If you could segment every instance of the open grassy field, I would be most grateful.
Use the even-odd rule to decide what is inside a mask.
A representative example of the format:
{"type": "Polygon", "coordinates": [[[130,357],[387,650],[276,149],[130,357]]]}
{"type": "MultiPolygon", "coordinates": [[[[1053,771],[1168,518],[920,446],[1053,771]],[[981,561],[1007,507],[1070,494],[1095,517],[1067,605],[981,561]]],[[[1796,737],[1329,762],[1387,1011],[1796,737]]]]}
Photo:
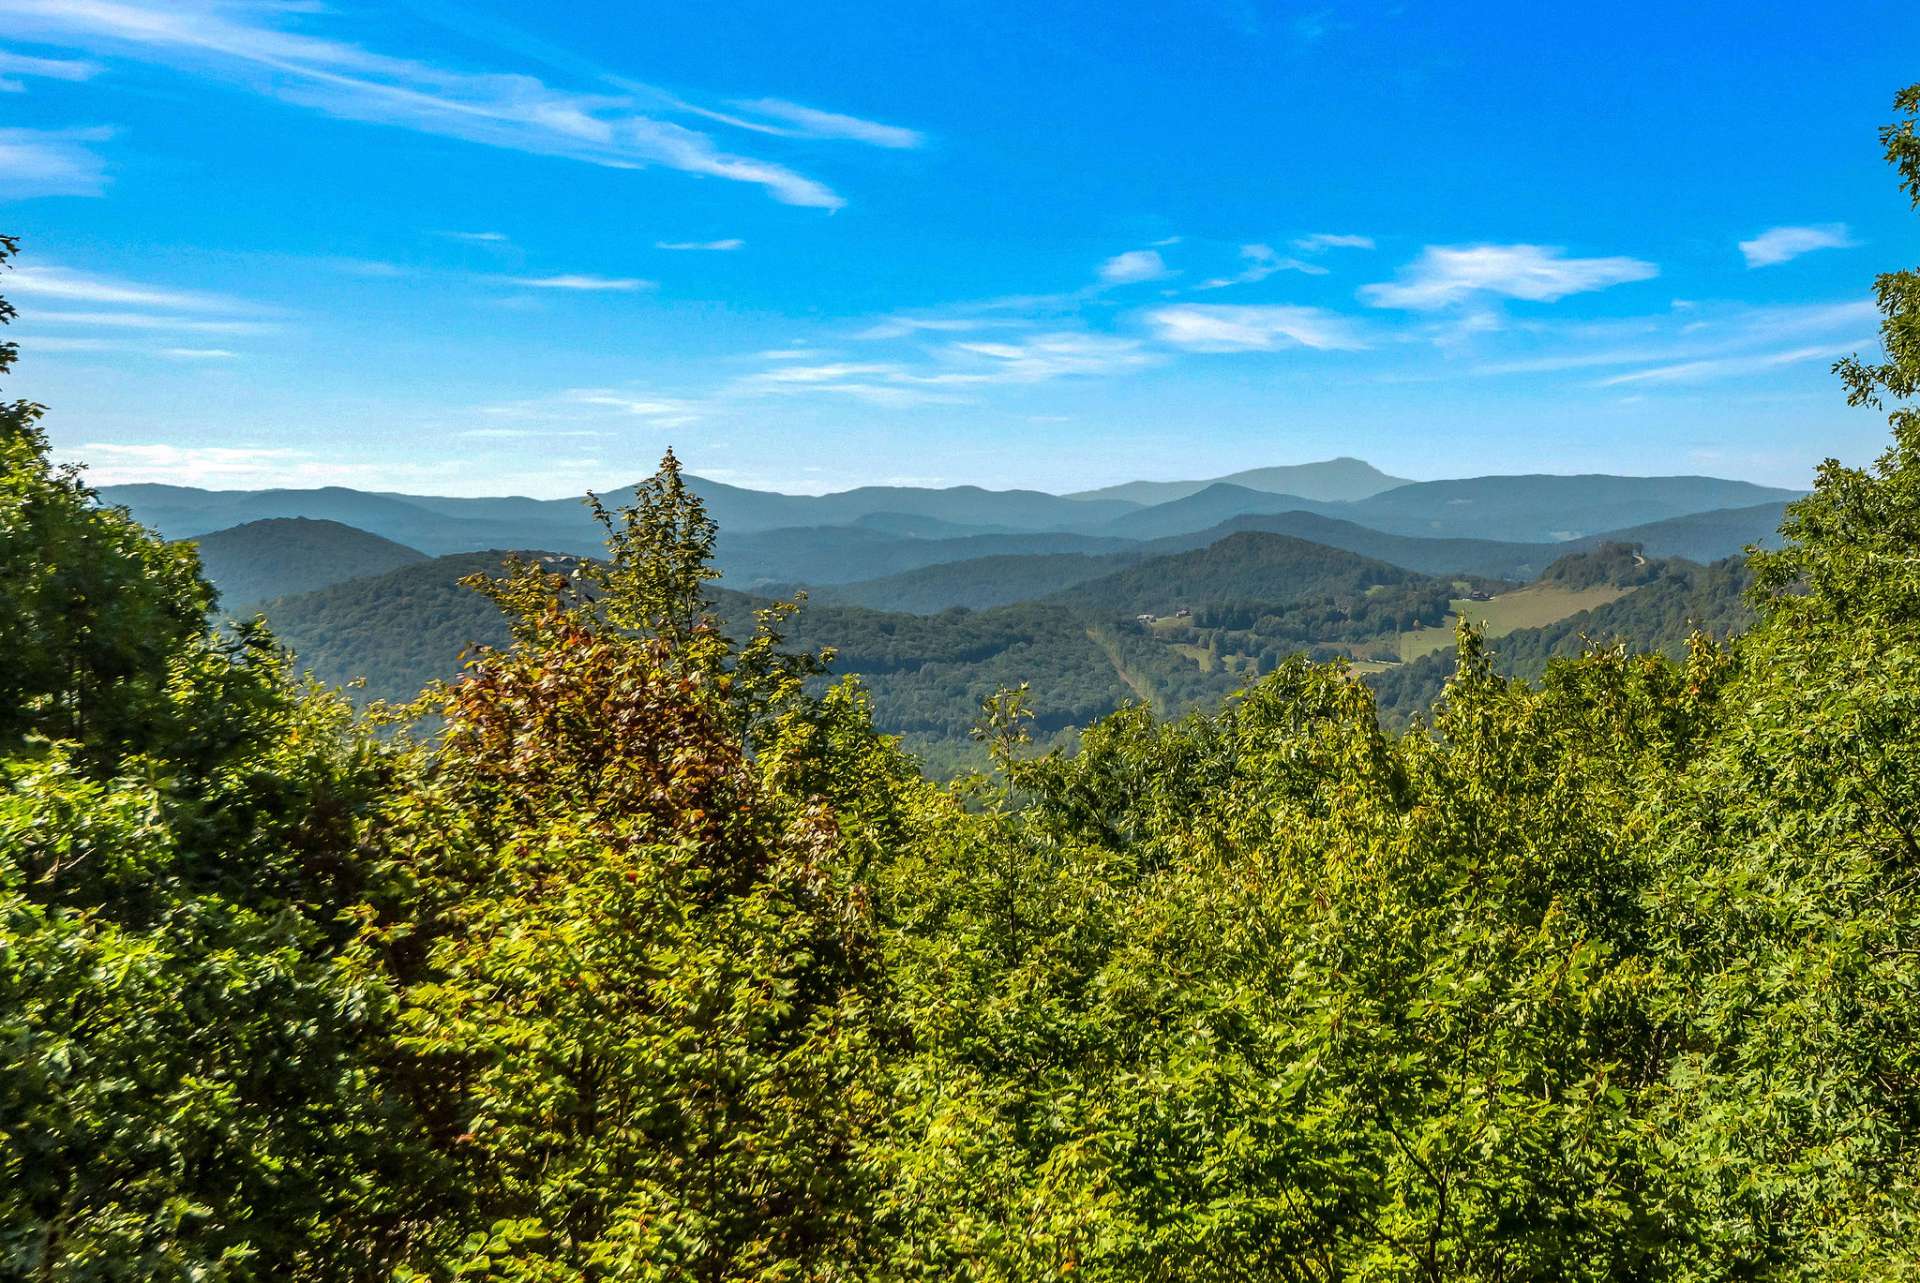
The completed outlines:
{"type": "Polygon", "coordinates": [[[1632,590],[1607,584],[1574,590],[1551,584],[1534,584],[1483,602],[1460,599],[1451,603],[1453,613],[1442,626],[1410,631],[1399,636],[1401,661],[1411,661],[1453,643],[1456,620],[1462,615],[1483,627],[1487,636],[1498,637],[1521,628],[1541,627],[1577,613],[1610,603],[1632,590]]]}

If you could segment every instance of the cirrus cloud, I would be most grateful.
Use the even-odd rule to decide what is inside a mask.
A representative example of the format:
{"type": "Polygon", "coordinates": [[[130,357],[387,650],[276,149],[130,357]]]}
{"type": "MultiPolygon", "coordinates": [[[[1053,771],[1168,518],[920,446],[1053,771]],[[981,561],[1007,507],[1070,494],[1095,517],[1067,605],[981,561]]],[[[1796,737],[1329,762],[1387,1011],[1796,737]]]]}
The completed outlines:
{"type": "Polygon", "coordinates": [[[610,277],[576,273],[549,276],[512,278],[512,283],[531,288],[584,292],[630,292],[654,288],[655,282],[638,278],[610,277]]]}
{"type": "Polygon", "coordinates": [[[0,128],[0,197],[15,198],[68,195],[97,196],[103,192],[107,183],[105,161],[89,145],[110,139],[115,131],[103,127],[56,130],[40,130],[21,128],[0,128]]]}
{"type": "Polygon", "coordinates": [[[1552,302],[1568,296],[1654,278],[1660,270],[1654,263],[1623,256],[1579,258],[1567,256],[1564,248],[1529,244],[1479,244],[1463,246],[1427,246],[1416,260],[1402,269],[1395,281],[1364,285],[1359,296],[1374,307],[1421,311],[1446,308],[1482,295],[1535,302],[1552,302]]]}
{"type": "Polygon", "coordinates": [[[1159,342],[1194,352],[1230,352],[1271,351],[1298,346],[1318,350],[1360,350],[1368,346],[1349,320],[1323,309],[1297,306],[1180,304],[1150,311],[1145,318],[1159,342]]]}
{"type": "Polygon", "coordinates": [[[1749,269],[1777,265],[1816,250],[1852,248],[1856,245],[1845,223],[1805,226],[1783,226],[1770,229],[1751,239],[1739,242],[1738,246],[1749,269]]]}
{"type": "Polygon", "coordinates": [[[711,136],[664,117],[692,114],[756,132],[856,141],[887,148],[918,145],[916,132],[767,98],[747,105],[786,123],[770,126],[705,110],[645,85],[622,84],[617,92],[560,88],[523,72],[477,72],[383,54],[346,40],[310,34],[286,24],[322,10],[310,6],[219,0],[0,0],[0,9],[16,33],[108,54],[126,54],[186,72],[225,79],[286,103],[347,119],[619,169],[663,168],[754,185],[785,204],[837,210],[846,202],[831,188],[784,165],[724,150],[711,136]]]}
{"type": "Polygon", "coordinates": [[[1099,269],[1099,279],[1107,285],[1120,285],[1140,283],[1164,278],[1171,273],[1157,249],[1140,249],[1121,253],[1105,261],[1099,269]]]}

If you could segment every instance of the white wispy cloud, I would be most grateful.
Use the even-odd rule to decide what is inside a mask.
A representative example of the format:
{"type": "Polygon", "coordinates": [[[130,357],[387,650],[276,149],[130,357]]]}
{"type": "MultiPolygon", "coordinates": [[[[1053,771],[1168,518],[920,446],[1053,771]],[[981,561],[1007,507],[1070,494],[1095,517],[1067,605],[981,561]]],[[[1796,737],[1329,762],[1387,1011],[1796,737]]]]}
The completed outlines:
{"type": "Polygon", "coordinates": [[[1548,303],[1571,295],[1656,277],[1659,269],[1652,263],[1628,257],[1569,258],[1563,248],[1528,244],[1483,244],[1464,246],[1428,246],[1417,260],[1403,268],[1395,281],[1362,286],[1360,296],[1375,307],[1423,311],[1444,308],[1482,295],[1548,303]]]}
{"type": "Polygon", "coordinates": [[[113,350],[124,346],[122,342],[98,337],[50,336],[30,336],[20,340],[22,351],[30,355],[40,353],[87,352],[113,350]]]}
{"type": "MultiPolygon", "coordinates": [[[[281,24],[317,12],[310,6],[234,0],[0,0],[14,30],[38,39],[77,45],[92,52],[142,57],[187,71],[234,79],[260,93],[334,116],[614,168],[660,167],[759,186],[780,202],[833,210],[845,202],[828,186],[777,163],[725,151],[708,135],[662,117],[694,108],[642,85],[620,92],[564,90],[525,73],[471,72],[374,52],[355,43],[307,34],[281,24]]],[[[781,108],[792,129],[811,137],[851,138],[883,146],[902,146],[915,133],[773,100],[759,100],[754,107],[764,115],[781,108]]]]}
{"type": "Polygon", "coordinates": [[[639,278],[607,277],[588,274],[561,274],[545,277],[523,277],[511,278],[514,284],[531,288],[586,292],[630,292],[654,288],[655,282],[639,278]]]}
{"type": "Polygon", "coordinates": [[[1101,264],[1098,274],[1100,280],[1107,285],[1124,285],[1162,279],[1171,274],[1158,250],[1141,249],[1119,253],[1101,264]]]}
{"type": "Polygon", "coordinates": [[[314,461],[306,452],[288,448],[257,447],[182,446],[160,443],[122,443],[90,442],[78,446],[74,453],[88,464],[89,482],[100,485],[154,482],[221,488],[271,482],[314,461]]]}
{"type": "Polygon", "coordinates": [[[902,364],[890,362],[832,362],[810,365],[781,365],[740,378],[729,390],[732,394],[751,396],[823,396],[842,397],[891,408],[957,401],[953,393],[933,390],[934,379],[914,373],[902,364]]]}
{"type": "Polygon", "coordinates": [[[904,372],[898,364],[873,362],[834,362],[807,366],[783,366],[761,372],[753,377],[760,382],[776,384],[802,384],[838,382],[853,377],[904,377],[904,372]]]}
{"type": "Polygon", "coordinates": [[[0,49],[0,92],[23,92],[26,86],[9,77],[45,78],[72,82],[85,81],[99,74],[102,69],[99,64],[89,61],[47,58],[23,55],[0,49]]]}
{"type": "Polygon", "coordinates": [[[854,141],[889,149],[914,149],[925,145],[926,136],[919,131],[810,107],[775,98],[763,98],[751,100],[736,100],[730,104],[739,111],[760,119],[721,117],[716,113],[702,113],[740,127],[782,136],[854,141]]]}
{"type": "Polygon", "coordinates": [[[698,251],[729,252],[743,248],[745,241],[739,238],[727,238],[709,241],[655,241],[655,248],[660,250],[685,252],[698,251]]]}
{"type": "Polygon", "coordinates": [[[1801,340],[1800,347],[1817,348],[1834,358],[1867,345],[1858,335],[1870,333],[1879,315],[1872,301],[1860,301],[1756,307],[1680,305],[1667,314],[1626,318],[1600,325],[1544,328],[1540,333],[1555,344],[1547,351],[1478,364],[1473,374],[1490,376],[1521,375],[1628,366],[1691,368],[1738,357],[1791,340],[1801,340]]]}
{"type": "Polygon", "coordinates": [[[624,415],[655,421],[656,426],[674,426],[692,422],[699,417],[700,408],[697,403],[684,399],[641,396],[616,389],[570,388],[562,394],[563,399],[572,404],[612,410],[624,415]]]}
{"type": "Polygon", "coordinates": [[[1617,375],[1595,382],[1596,388],[1658,383],[1695,382],[1762,372],[1786,365],[1812,361],[1832,361],[1845,351],[1867,346],[1871,341],[1871,337],[1863,336],[1841,345],[1827,344],[1810,345],[1774,352],[1687,361],[1617,375]]]}
{"type": "Polygon", "coordinates": [[[109,140],[115,131],[104,127],[51,130],[0,127],[0,198],[21,198],[64,195],[97,196],[104,191],[107,181],[105,160],[89,145],[109,140]]]}
{"type": "Polygon", "coordinates": [[[993,382],[1034,383],[1069,376],[1102,376],[1152,365],[1156,358],[1135,340],[1105,335],[1069,332],[1038,335],[1015,342],[955,342],[943,349],[951,359],[978,358],[978,369],[957,371],[957,382],[980,376],[993,382]]]}
{"type": "Polygon", "coordinates": [[[1081,332],[1058,332],[1031,336],[1015,342],[959,341],[944,343],[916,361],[838,361],[809,364],[781,364],[738,379],[729,391],[742,395],[826,395],[852,398],[891,407],[964,401],[962,394],[994,386],[1035,384],[1062,378],[1114,375],[1149,365],[1159,359],[1136,340],[1081,332]]]}
{"type": "Polygon", "coordinates": [[[568,387],[548,396],[477,406],[473,412],[492,420],[517,420],[515,424],[467,430],[461,434],[479,439],[517,435],[604,435],[604,425],[629,424],[637,419],[645,427],[660,428],[683,426],[704,418],[707,407],[697,399],[664,396],[616,387],[568,387]],[[568,425],[564,431],[553,425],[568,425]]]}
{"type": "Polygon", "coordinates": [[[926,317],[900,315],[882,319],[850,336],[859,340],[880,340],[900,338],[923,332],[965,332],[1024,324],[1026,322],[1010,318],[926,317]]]}
{"type": "Polygon", "coordinates": [[[1852,248],[1858,243],[1852,239],[1848,226],[1844,222],[1818,225],[1775,227],[1737,245],[1750,269],[1776,265],[1817,250],[1852,248]]]}
{"type": "Polygon", "coordinates": [[[1366,235],[1318,233],[1298,238],[1291,242],[1292,248],[1301,253],[1313,254],[1340,248],[1371,250],[1375,248],[1374,239],[1366,235]]]}
{"type": "Polygon", "coordinates": [[[112,352],[134,357],[157,357],[172,361],[201,361],[237,359],[241,354],[230,349],[175,346],[154,346],[120,337],[29,334],[19,340],[22,351],[29,356],[74,353],[112,352]]]}
{"type": "Polygon", "coordinates": [[[443,238],[465,243],[498,246],[505,246],[511,244],[510,238],[504,233],[496,231],[472,231],[445,230],[434,233],[443,238]]]}
{"type": "Polygon", "coordinates": [[[1280,271],[1296,271],[1311,275],[1324,275],[1328,271],[1324,267],[1292,257],[1282,258],[1269,245],[1254,243],[1241,246],[1240,257],[1247,264],[1237,275],[1211,279],[1201,284],[1198,289],[1212,290],[1242,284],[1256,283],[1280,271]]]}
{"type": "Polygon", "coordinates": [[[127,281],[48,264],[30,264],[17,268],[6,277],[7,292],[24,297],[139,307],[153,307],[191,312],[245,312],[253,309],[238,300],[205,293],[180,290],[127,281]]]}
{"type": "MultiPolygon", "coordinates": [[[[248,489],[272,486],[352,485],[372,489],[395,487],[429,489],[446,486],[446,463],[433,458],[410,463],[396,460],[358,462],[298,448],[251,444],[230,446],[155,442],[90,442],[56,452],[56,456],[84,464],[90,484],[107,485],[149,482],[188,485],[214,489],[248,489]]],[[[550,457],[542,462],[555,466],[598,467],[598,460],[573,461],[550,457]]],[[[481,482],[481,493],[497,493],[503,481],[490,477],[481,482]]]]}
{"type": "Polygon", "coordinates": [[[372,279],[401,279],[415,275],[414,270],[388,261],[336,256],[314,260],[321,265],[344,274],[372,279]]]}
{"type": "Polygon", "coordinates": [[[558,430],[541,427],[489,427],[464,429],[453,434],[456,438],[470,440],[517,440],[553,438],[580,439],[605,439],[613,434],[596,430],[558,430]]]}
{"type": "Polygon", "coordinates": [[[221,320],[137,312],[52,310],[34,307],[30,318],[31,324],[116,329],[159,330],[201,333],[236,334],[257,333],[272,327],[257,321],[221,320]]]}
{"type": "Polygon", "coordinates": [[[1271,351],[1298,346],[1318,350],[1358,350],[1368,346],[1354,325],[1345,318],[1319,308],[1292,306],[1246,306],[1182,304],[1149,311],[1145,319],[1160,342],[1189,351],[1204,352],[1271,351]]]}

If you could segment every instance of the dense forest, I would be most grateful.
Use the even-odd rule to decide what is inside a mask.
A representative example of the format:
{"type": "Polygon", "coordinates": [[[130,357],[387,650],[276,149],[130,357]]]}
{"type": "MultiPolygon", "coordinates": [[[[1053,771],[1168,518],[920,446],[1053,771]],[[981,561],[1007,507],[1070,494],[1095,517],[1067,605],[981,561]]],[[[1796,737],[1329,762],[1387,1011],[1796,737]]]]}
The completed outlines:
{"type": "MultiPolygon", "coordinates": [[[[1893,442],[1872,469],[1829,464],[1785,517],[1782,546],[1738,567],[1662,571],[1622,602],[1746,589],[1753,625],[1728,642],[1697,634],[1678,658],[1601,645],[1549,660],[1535,682],[1502,676],[1469,628],[1432,719],[1395,733],[1349,667],[1291,657],[1218,709],[1167,721],[1136,707],[1088,726],[1069,752],[1033,741],[1044,690],[989,692],[978,725],[992,769],[937,786],[873,722],[865,688],[832,680],[783,605],[731,622],[710,588],[716,526],[670,454],[624,510],[600,509],[603,559],[519,559],[471,578],[506,623],[456,679],[370,721],[337,694],[300,680],[262,623],[218,627],[193,545],[166,542],[51,460],[39,405],[0,410],[0,1273],[36,1280],[754,1280],[1638,1280],[1920,1280],[1920,270],[1880,276],[1881,350],[1837,367],[1850,402],[1889,414],[1893,442]]],[[[1920,208],[1920,84],[1881,138],[1905,192],[1920,208]]],[[[876,638],[871,663],[913,647],[876,638]]]]}

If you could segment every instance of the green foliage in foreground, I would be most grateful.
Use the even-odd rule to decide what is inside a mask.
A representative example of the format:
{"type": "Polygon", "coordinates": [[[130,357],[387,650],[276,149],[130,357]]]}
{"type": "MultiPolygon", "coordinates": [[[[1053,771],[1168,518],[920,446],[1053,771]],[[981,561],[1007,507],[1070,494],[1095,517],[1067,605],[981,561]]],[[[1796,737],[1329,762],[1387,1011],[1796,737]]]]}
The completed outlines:
{"type": "MultiPolygon", "coordinates": [[[[982,731],[996,770],[941,789],[915,775],[849,682],[819,690],[819,658],[787,649],[778,608],[735,646],[705,599],[713,529],[671,460],[608,525],[608,562],[519,565],[485,588],[512,632],[410,712],[436,715],[431,739],[373,738],[336,697],[293,684],[261,631],[113,633],[136,620],[198,618],[207,594],[184,555],[145,537],[47,462],[30,407],[3,419],[7,628],[43,652],[6,693],[0,763],[0,1277],[48,1280],[973,1280],[1812,1281],[1920,1279],[1920,417],[1920,274],[1882,277],[1885,361],[1842,363],[1855,402],[1895,401],[1892,448],[1873,471],[1829,466],[1788,519],[1786,548],[1754,559],[1756,628],[1727,647],[1701,636],[1681,661],[1607,648],[1550,664],[1537,685],[1499,677],[1471,632],[1433,727],[1386,734],[1367,688],[1342,669],[1289,660],[1221,712],[1169,723],[1129,710],[1086,730],[1074,754],[1033,752],[1020,693],[990,699],[982,731]],[[81,637],[37,622],[40,545],[82,582],[130,585],[81,637]]],[[[1920,155],[1908,122],[1887,132],[1889,151],[1920,202],[1920,155]]]]}

